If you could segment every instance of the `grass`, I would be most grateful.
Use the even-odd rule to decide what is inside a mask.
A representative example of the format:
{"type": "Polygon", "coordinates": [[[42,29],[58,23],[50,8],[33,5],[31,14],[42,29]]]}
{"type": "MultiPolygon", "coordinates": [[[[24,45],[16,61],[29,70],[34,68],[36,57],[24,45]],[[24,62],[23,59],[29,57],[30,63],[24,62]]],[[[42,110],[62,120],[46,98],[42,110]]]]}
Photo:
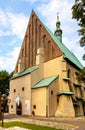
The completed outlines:
{"type": "MultiPolygon", "coordinates": [[[[4,127],[7,128],[15,126],[20,126],[18,127],[26,128],[34,130],[61,130],[63,129],[58,129],[49,127],[36,125],[32,124],[30,124],[19,122],[4,122],[4,127]]],[[[0,121],[0,126],[2,126],[1,122],[0,121]]]]}

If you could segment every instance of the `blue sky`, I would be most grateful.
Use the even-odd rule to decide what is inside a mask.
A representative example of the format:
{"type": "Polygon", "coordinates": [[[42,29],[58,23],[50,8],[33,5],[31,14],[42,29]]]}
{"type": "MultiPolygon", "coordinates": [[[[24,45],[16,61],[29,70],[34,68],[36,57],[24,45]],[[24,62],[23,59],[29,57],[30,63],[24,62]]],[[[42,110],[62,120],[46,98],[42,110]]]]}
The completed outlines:
{"type": "Polygon", "coordinates": [[[63,43],[76,55],[83,65],[85,65],[84,61],[82,60],[82,56],[84,53],[84,49],[81,47],[80,46],[78,42],[79,38],[77,30],[80,29],[78,28],[76,20],[75,20],[72,19],[71,8],[74,3],[74,0],[63,0],[63,3],[62,0],[0,0],[0,71],[3,70],[8,70],[6,71],[11,72],[14,70],[15,66],[19,53],[20,49],[24,36],[29,19],[32,9],[35,11],[43,23],[47,25],[49,29],[51,29],[53,33],[55,29],[56,19],[56,15],[58,11],[61,23],[61,27],[63,31],[63,43]]]}

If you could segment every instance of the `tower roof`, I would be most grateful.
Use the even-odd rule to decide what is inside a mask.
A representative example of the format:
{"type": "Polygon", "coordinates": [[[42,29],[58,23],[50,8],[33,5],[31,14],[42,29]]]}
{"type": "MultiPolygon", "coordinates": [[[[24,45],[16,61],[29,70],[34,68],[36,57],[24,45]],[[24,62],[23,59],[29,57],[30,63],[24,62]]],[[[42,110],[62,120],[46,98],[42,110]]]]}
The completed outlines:
{"type": "Polygon", "coordinates": [[[59,13],[57,13],[57,18],[56,25],[56,29],[54,33],[54,35],[58,37],[58,38],[62,43],[62,31],[60,27],[61,24],[59,20],[59,13]]]}

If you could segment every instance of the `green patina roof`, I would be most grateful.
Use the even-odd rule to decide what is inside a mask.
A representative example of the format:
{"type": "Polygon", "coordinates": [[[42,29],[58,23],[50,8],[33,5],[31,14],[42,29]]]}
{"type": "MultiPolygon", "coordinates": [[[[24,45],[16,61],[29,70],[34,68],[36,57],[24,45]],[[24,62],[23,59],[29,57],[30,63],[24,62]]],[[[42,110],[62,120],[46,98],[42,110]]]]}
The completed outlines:
{"type": "Polygon", "coordinates": [[[32,67],[28,69],[19,73],[11,78],[10,79],[10,80],[15,79],[17,78],[25,75],[31,73],[31,72],[37,70],[35,69],[39,69],[35,67],[32,67]]]}
{"type": "Polygon", "coordinates": [[[43,79],[39,82],[33,86],[32,87],[33,89],[36,88],[44,87],[45,85],[45,87],[50,85],[58,76],[53,76],[51,77],[50,77],[43,79]]]}
{"type": "Polygon", "coordinates": [[[60,49],[64,54],[64,58],[66,58],[74,64],[79,68],[81,68],[79,69],[83,68],[83,66],[74,54],[62,43],[60,41],[57,37],[58,36],[55,36],[44,24],[44,26],[52,38],[58,46],[60,49]]]}
{"type": "Polygon", "coordinates": [[[63,80],[70,80],[70,78],[63,78],[63,80]]]}
{"type": "Polygon", "coordinates": [[[66,91],[62,92],[58,92],[57,94],[58,96],[63,95],[73,95],[74,93],[69,91],[66,91]]]}

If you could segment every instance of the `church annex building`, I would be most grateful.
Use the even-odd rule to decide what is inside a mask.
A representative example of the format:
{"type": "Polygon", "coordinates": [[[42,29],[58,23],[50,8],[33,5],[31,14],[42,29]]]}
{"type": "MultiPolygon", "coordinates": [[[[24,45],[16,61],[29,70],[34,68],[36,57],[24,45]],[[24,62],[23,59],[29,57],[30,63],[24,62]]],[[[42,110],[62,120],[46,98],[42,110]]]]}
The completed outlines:
{"type": "Polygon", "coordinates": [[[10,80],[10,93],[9,97],[11,101],[9,104],[9,112],[10,114],[14,114],[31,115],[48,117],[55,116],[70,117],[81,116],[85,115],[85,87],[83,83],[79,83],[76,79],[79,70],[84,67],[82,65],[72,52],[63,44],[62,39],[62,31],[60,28],[60,23],[59,18],[57,15],[56,29],[54,33],[54,34],[51,32],[47,26],[43,24],[34,11],[32,9],[32,11],[28,24],[23,42],[21,48],[17,61],[13,77],[10,80]]]}

